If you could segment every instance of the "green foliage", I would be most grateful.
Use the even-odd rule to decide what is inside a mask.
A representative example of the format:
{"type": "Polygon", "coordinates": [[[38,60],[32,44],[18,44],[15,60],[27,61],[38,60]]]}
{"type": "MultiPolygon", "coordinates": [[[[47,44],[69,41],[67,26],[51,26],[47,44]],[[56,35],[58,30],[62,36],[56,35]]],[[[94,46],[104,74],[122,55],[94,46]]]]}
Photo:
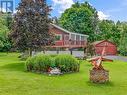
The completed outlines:
{"type": "Polygon", "coordinates": [[[83,3],[77,3],[79,2],[75,3],[76,4],[72,5],[72,7],[66,10],[65,11],[62,15],[59,20],[60,25],[64,28],[70,31],[80,33],[89,35],[89,41],[93,41],[95,40],[95,36],[94,33],[95,35],[97,31],[98,21],[98,17],[96,9],[95,9],[88,3],[87,2],[83,3]]]}
{"type": "Polygon", "coordinates": [[[104,21],[100,21],[99,26],[100,31],[99,36],[100,34],[101,39],[109,40],[110,39],[112,35],[111,36],[112,32],[112,27],[114,26],[114,22],[109,20],[102,20],[104,21]]]}
{"type": "Polygon", "coordinates": [[[58,55],[55,59],[55,66],[59,68],[61,68],[59,69],[63,72],[78,72],[79,70],[79,63],[77,59],[70,55],[64,54],[66,55],[58,55]]]}
{"type": "Polygon", "coordinates": [[[26,62],[26,67],[28,71],[36,71],[43,72],[47,72],[52,62],[52,58],[50,56],[46,55],[38,54],[38,55],[28,58],[26,62]]]}
{"type": "Polygon", "coordinates": [[[0,19],[0,50],[1,52],[5,51],[3,52],[8,51],[9,51],[11,47],[11,43],[8,37],[9,31],[11,30],[9,30],[7,25],[5,24],[7,23],[5,17],[7,17],[3,14],[1,14],[0,19]]]}
{"type": "Polygon", "coordinates": [[[121,36],[119,50],[121,55],[127,56],[127,23],[122,23],[123,31],[121,32],[121,36]]]}
{"type": "Polygon", "coordinates": [[[25,66],[28,71],[43,72],[48,72],[49,67],[50,68],[54,68],[55,67],[60,69],[61,71],[61,72],[65,73],[70,72],[78,72],[80,67],[79,62],[77,59],[70,55],[57,55],[56,57],[52,56],[52,57],[48,55],[44,55],[41,54],[34,56],[27,59],[26,64],[25,66]]]}

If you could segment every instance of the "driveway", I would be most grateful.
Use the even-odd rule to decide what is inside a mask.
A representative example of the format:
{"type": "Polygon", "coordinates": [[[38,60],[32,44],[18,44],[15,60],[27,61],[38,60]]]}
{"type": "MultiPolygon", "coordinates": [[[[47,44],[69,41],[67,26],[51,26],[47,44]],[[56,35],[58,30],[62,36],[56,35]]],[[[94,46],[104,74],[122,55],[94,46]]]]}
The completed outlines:
{"type": "MultiPolygon", "coordinates": [[[[113,60],[118,60],[122,61],[127,62],[127,57],[119,56],[107,56],[105,57],[113,60]]],[[[82,51],[73,51],[73,56],[78,57],[82,57],[80,58],[84,57],[84,52],[82,51]]],[[[59,51],[59,54],[70,54],[70,51],[59,51]]],[[[57,52],[55,51],[46,51],[46,54],[57,54],[57,52]]]]}
{"type": "Polygon", "coordinates": [[[122,61],[127,62],[127,57],[119,56],[107,56],[105,57],[113,60],[118,60],[122,61]]]}

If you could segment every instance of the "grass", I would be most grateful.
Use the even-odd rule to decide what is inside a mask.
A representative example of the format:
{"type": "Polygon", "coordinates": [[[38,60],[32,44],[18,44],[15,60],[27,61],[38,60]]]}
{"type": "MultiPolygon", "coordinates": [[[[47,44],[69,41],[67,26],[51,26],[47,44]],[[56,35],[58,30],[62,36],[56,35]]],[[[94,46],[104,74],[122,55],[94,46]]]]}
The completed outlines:
{"type": "Polygon", "coordinates": [[[36,74],[28,72],[25,71],[24,66],[24,62],[19,60],[18,57],[19,54],[15,53],[10,53],[8,54],[4,53],[0,53],[0,95],[127,95],[127,63],[118,61],[114,61],[113,63],[107,63],[109,62],[104,63],[104,67],[108,70],[110,70],[110,82],[105,84],[96,84],[89,82],[89,69],[93,68],[92,67],[89,63],[85,62],[85,61],[81,63],[81,68],[79,73],[72,74],[68,74],[61,76],[49,76],[40,74],[36,74]]]}

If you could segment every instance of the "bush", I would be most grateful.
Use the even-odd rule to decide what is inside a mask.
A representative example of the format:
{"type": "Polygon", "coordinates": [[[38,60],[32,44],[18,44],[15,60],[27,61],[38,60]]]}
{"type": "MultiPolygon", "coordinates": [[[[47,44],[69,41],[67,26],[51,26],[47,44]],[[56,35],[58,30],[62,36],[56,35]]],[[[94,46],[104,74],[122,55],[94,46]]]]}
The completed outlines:
{"type": "Polygon", "coordinates": [[[47,71],[51,65],[52,63],[52,59],[49,55],[45,55],[39,54],[33,57],[28,58],[26,62],[26,66],[28,71],[36,71],[43,72],[47,72],[47,71]]]}
{"type": "Polygon", "coordinates": [[[79,66],[80,68],[78,60],[75,58],[73,56],[64,54],[65,55],[58,55],[55,59],[55,66],[61,70],[61,72],[66,72],[64,73],[69,72],[78,72],[79,70],[79,66]]]}
{"type": "Polygon", "coordinates": [[[127,56],[127,52],[126,49],[121,49],[120,51],[120,55],[125,56],[127,56]]]}
{"type": "Polygon", "coordinates": [[[28,71],[41,72],[49,72],[47,71],[51,69],[49,68],[56,68],[60,69],[62,73],[73,72],[78,72],[79,70],[79,66],[80,68],[79,63],[79,61],[77,59],[70,55],[64,55],[66,54],[62,55],[57,55],[55,58],[54,56],[52,57],[48,55],[44,55],[41,54],[34,56],[27,59],[26,64],[26,68],[28,71]]]}

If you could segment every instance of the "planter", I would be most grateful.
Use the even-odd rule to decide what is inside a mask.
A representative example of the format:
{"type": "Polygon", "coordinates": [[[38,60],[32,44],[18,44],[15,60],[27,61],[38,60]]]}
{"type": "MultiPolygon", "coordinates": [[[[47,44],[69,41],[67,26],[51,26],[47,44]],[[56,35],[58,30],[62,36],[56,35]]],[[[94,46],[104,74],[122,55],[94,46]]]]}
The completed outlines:
{"type": "Polygon", "coordinates": [[[90,81],[96,83],[105,83],[109,81],[109,71],[105,70],[96,70],[92,69],[94,70],[90,70],[90,81]]]}

